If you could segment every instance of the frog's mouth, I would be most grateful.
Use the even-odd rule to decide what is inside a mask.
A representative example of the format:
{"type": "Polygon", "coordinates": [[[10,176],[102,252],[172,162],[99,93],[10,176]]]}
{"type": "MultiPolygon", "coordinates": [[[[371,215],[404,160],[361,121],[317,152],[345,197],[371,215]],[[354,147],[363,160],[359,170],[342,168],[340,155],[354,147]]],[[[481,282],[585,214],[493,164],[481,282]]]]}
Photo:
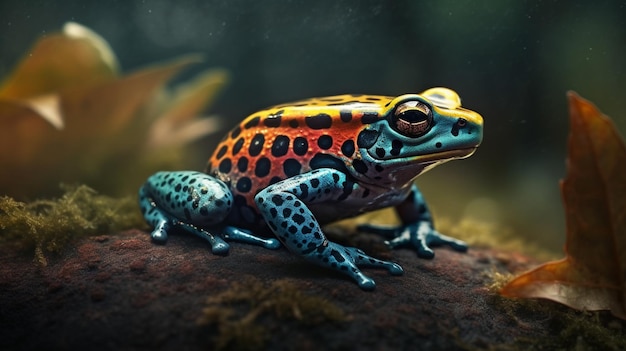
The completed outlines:
{"type": "Polygon", "coordinates": [[[438,152],[413,156],[406,156],[394,158],[380,159],[373,155],[370,150],[367,150],[367,153],[372,159],[382,161],[402,161],[413,164],[418,163],[420,164],[425,163],[429,163],[439,161],[444,161],[456,159],[461,159],[469,157],[477,150],[478,146],[471,147],[452,150],[438,152]]]}
{"type": "Polygon", "coordinates": [[[470,147],[468,148],[458,149],[439,152],[428,154],[409,157],[412,163],[413,162],[423,163],[437,161],[457,159],[463,159],[471,156],[476,151],[478,147],[470,147]]]}

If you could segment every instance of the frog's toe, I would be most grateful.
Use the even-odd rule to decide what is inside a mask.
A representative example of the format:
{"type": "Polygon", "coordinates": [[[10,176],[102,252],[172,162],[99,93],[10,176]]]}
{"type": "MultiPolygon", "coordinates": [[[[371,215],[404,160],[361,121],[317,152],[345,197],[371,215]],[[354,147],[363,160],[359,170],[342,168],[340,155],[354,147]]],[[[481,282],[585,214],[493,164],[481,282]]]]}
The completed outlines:
{"type": "Polygon", "coordinates": [[[439,246],[446,245],[450,247],[454,250],[460,252],[466,252],[468,249],[468,245],[463,241],[444,235],[436,231],[431,231],[431,237],[430,244],[434,246],[439,246]]]}
{"type": "Polygon", "coordinates": [[[400,247],[405,246],[411,242],[411,236],[410,232],[406,231],[403,231],[403,232],[393,239],[384,241],[385,245],[387,245],[390,249],[394,249],[400,247]]]}
{"type": "Polygon", "coordinates": [[[230,247],[229,244],[225,242],[220,239],[221,240],[212,244],[212,253],[218,255],[227,255],[229,251],[230,247]]]}
{"type": "Polygon", "coordinates": [[[397,276],[403,275],[404,272],[402,267],[398,264],[391,262],[390,265],[391,263],[390,267],[388,267],[390,274],[397,276]]]}
{"type": "Polygon", "coordinates": [[[376,285],[375,281],[361,273],[359,273],[356,278],[358,286],[362,289],[367,291],[371,291],[375,289],[376,285]]]}
{"type": "Polygon", "coordinates": [[[435,254],[433,250],[427,246],[425,242],[422,241],[415,244],[416,249],[418,257],[421,258],[426,259],[430,259],[434,258],[435,254]]]}
{"type": "Polygon", "coordinates": [[[160,229],[156,229],[150,234],[152,239],[155,243],[161,244],[165,244],[168,238],[168,236],[166,232],[160,229]]]}
{"type": "Polygon", "coordinates": [[[154,230],[152,231],[150,235],[153,241],[154,242],[160,244],[165,244],[168,238],[167,229],[168,231],[168,226],[166,221],[163,221],[155,226],[154,230]]]}
{"type": "Polygon", "coordinates": [[[281,247],[281,244],[279,240],[274,238],[267,238],[269,239],[265,239],[264,242],[263,247],[267,248],[268,249],[273,249],[273,250],[277,249],[281,247]]]}

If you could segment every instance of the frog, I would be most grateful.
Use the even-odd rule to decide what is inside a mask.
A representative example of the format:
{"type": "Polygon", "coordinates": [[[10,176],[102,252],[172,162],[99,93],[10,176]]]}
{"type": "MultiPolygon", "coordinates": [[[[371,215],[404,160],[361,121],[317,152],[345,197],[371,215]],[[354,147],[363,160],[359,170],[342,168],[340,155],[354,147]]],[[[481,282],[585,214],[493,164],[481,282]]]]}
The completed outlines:
{"type": "Polygon", "coordinates": [[[343,273],[365,290],[373,290],[377,283],[361,270],[367,268],[385,269],[392,275],[403,275],[403,269],[399,264],[368,255],[361,249],[340,244],[327,238],[322,226],[336,221],[389,207],[394,209],[400,221],[398,226],[362,224],[356,230],[381,235],[389,249],[411,247],[420,258],[434,258],[434,247],[447,246],[458,252],[466,252],[469,246],[463,241],[441,234],[435,229],[432,215],[415,181],[418,176],[442,163],[471,156],[483,141],[483,118],[479,113],[462,107],[459,95],[449,88],[435,87],[422,92],[391,96],[352,94],[314,98],[273,106],[250,115],[228,132],[216,147],[204,171],[163,171],[151,175],[139,190],[139,202],[144,218],[153,229],[150,234],[155,243],[165,243],[172,232],[181,229],[207,240],[213,254],[228,255],[231,242],[241,242],[271,249],[283,248],[311,263],[343,273]]]}

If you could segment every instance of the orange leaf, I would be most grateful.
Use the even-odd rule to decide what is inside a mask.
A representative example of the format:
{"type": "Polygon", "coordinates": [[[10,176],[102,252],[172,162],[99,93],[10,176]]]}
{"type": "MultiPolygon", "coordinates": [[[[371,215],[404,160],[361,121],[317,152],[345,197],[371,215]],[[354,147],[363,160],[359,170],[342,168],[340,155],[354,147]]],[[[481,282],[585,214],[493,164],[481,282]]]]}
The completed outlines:
{"type": "Polygon", "coordinates": [[[507,297],[547,298],[580,310],[609,310],[618,317],[626,320],[626,147],[610,119],[599,111],[593,104],[570,91],[569,98],[571,128],[568,145],[567,178],[560,183],[565,210],[567,233],[565,252],[567,257],[559,261],[549,262],[517,277],[501,289],[500,293],[507,297]]]}

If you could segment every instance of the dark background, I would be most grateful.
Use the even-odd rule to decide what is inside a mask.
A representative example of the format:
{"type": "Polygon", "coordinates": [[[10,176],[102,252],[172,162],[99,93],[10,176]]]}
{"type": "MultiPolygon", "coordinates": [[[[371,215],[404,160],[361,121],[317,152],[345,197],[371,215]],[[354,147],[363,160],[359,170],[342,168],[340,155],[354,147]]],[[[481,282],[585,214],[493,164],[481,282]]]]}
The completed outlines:
{"type": "MultiPolygon", "coordinates": [[[[418,181],[438,216],[459,220],[468,216],[513,229],[516,234],[528,236],[542,245],[558,249],[564,241],[563,217],[557,181],[563,176],[566,139],[568,129],[566,91],[573,90],[597,104],[603,112],[613,117],[621,130],[626,130],[625,100],[626,80],[626,1],[524,1],[516,0],[450,1],[250,1],[238,0],[220,1],[200,0],[166,1],[27,1],[5,0],[0,3],[0,77],[6,76],[38,36],[59,30],[66,21],[76,21],[94,30],[107,40],[117,55],[124,72],[191,52],[204,53],[207,62],[197,70],[213,67],[227,68],[232,79],[211,110],[225,118],[233,125],[248,114],[266,106],[301,98],[346,93],[365,93],[391,95],[420,91],[433,86],[445,86],[456,90],[463,97],[464,106],[482,113],[486,124],[484,144],[472,158],[447,164],[424,176],[418,181]]],[[[208,157],[219,136],[202,142],[208,157]]],[[[199,170],[205,165],[203,159],[196,162],[199,170]]]]}

